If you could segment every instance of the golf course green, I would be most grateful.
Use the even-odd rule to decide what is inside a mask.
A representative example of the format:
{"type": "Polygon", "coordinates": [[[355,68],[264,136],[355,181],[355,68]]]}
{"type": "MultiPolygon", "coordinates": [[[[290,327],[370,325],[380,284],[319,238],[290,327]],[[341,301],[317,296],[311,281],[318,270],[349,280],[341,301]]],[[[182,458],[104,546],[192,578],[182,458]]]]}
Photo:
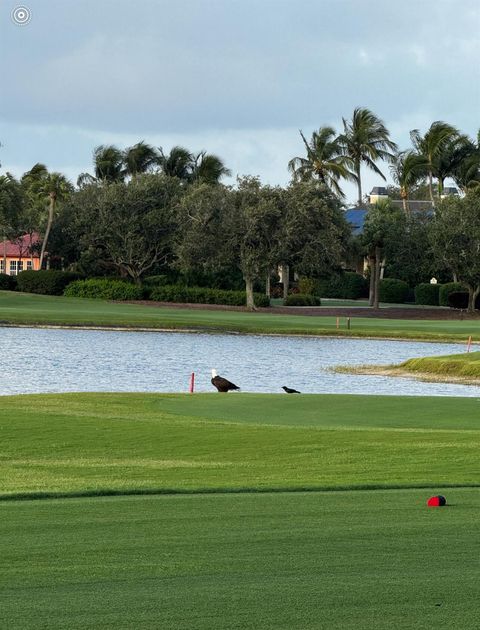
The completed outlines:
{"type": "MultiPolygon", "coordinates": [[[[337,318],[330,316],[313,316],[282,314],[258,311],[254,312],[163,307],[149,305],[118,303],[99,300],[38,295],[6,291],[0,291],[0,325],[32,325],[142,328],[172,330],[188,330],[210,332],[230,332],[274,334],[335,335],[384,338],[417,339],[435,341],[466,341],[470,335],[475,343],[480,341],[480,324],[478,320],[429,320],[389,319],[361,317],[351,318],[351,328],[347,330],[345,318],[341,318],[337,330],[337,318]]],[[[404,310],[408,318],[408,307],[404,310]]]]}
{"type": "Polygon", "coordinates": [[[479,450],[480,442],[479,400],[468,398],[321,395],[213,394],[188,395],[134,394],[77,394],[8,396],[0,398],[0,510],[0,537],[2,554],[0,628],[123,628],[222,629],[475,628],[478,618],[478,577],[480,494],[479,450]],[[447,497],[447,508],[426,508],[427,497],[440,493],[447,497]]]}

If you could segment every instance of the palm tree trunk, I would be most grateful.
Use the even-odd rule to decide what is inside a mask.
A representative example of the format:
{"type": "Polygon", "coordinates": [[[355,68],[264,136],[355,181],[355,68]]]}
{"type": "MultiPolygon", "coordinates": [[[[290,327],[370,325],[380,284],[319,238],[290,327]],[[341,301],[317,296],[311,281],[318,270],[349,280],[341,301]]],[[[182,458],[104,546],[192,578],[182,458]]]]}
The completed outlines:
{"type": "Polygon", "coordinates": [[[357,163],[355,167],[356,174],[357,178],[358,198],[358,206],[362,206],[362,194],[361,175],[361,171],[360,162],[357,163]]]}
{"type": "Polygon", "coordinates": [[[47,226],[44,238],[42,242],[42,246],[40,255],[39,268],[41,271],[42,267],[45,253],[49,235],[53,221],[54,212],[55,206],[55,196],[52,194],[50,194],[50,200],[48,216],[47,226]]]}
{"type": "Polygon", "coordinates": [[[369,305],[371,308],[374,304],[375,290],[375,272],[376,268],[375,259],[375,255],[369,255],[368,260],[370,271],[369,294],[369,305]]]}
{"type": "Polygon", "coordinates": [[[428,177],[428,184],[430,197],[432,205],[433,206],[434,206],[433,187],[433,174],[431,170],[429,170],[428,177]]]}
{"type": "Polygon", "coordinates": [[[379,293],[380,275],[380,271],[381,255],[380,248],[376,248],[375,255],[375,271],[374,294],[374,299],[373,308],[378,309],[379,307],[379,293]]]}

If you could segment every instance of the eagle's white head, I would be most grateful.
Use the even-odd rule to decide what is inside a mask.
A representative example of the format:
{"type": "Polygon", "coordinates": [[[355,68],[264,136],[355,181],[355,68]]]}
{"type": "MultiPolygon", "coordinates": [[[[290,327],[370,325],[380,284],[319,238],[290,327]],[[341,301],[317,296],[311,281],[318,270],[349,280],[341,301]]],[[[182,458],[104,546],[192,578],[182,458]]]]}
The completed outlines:
{"type": "Polygon", "coordinates": [[[212,369],[211,372],[212,378],[215,378],[217,375],[217,371],[214,369],[212,369]]]}

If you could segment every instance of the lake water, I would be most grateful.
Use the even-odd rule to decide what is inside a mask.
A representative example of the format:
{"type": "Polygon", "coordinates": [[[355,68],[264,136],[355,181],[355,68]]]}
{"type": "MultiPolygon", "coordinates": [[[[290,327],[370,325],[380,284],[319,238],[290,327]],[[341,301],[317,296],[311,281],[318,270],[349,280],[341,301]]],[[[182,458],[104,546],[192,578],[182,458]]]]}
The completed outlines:
{"type": "Polygon", "coordinates": [[[398,363],[409,358],[457,353],[464,351],[462,345],[361,339],[249,336],[238,335],[60,330],[17,328],[0,328],[0,348],[3,364],[0,393],[4,395],[26,393],[84,391],[106,391],[187,392],[191,371],[196,373],[196,391],[214,391],[210,381],[212,367],[247,392],[281,392],[281,386],[286,385],[307,393],[347,393],[462,396],[480,397],[480,387],[438,383],[426,383],[410,379],[332,373],[329,368],[338,365],[385,364],[398,363]]]}

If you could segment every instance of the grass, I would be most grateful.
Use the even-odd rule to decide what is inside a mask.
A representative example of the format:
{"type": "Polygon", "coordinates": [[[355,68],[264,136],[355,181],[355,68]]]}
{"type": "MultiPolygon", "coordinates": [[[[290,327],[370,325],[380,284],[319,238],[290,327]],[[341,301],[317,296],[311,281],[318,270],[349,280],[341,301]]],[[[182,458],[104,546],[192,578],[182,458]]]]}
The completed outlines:
{"type": "Polygon", "coordinates": [[[17,502],[2,505],[0,528],[2,554],[0,626],[10,630],[47,628],[51,630],[98,628],[104,629],[242,630],[369,630],[373,628],[463,630],[478,628],[478,521],[480,509],[478,490],[450,490],[447,495],[453,505],[438,510],[425,508],[425,498],[438,488],[422,491],[383,491],[355,493],[283,494],[107,498],[17,502]]]}
{"type": "Polygon", "coordinates": [[[211,394],[188,395],[124,394],[25,395],[0,398],[0,540],[2,556],[0,626],[10,629],[98,629],[259,630],[368,630],[375,628],[467,630],[478,626],[478,521],[480,513],[478,454],[480,446],[479,400],[475,399],[336,395],[211,394]],[[446,494],[449,505],[438,510],[425,507],[427,497],[439,493],[446,494]],[[111,493],[158,493],[151,496],[102,496],[111,493]]]}
{"type": "Polygon", "coordinates": [[[438,375],[443,376],[451,376],[463,378],[480,378],[480,352],[469,352],[460,354],[444,356],[417,358],[408,360],[398,366],[399,368],[408,372],[438,375]]]}
{"type": "Polygon", "coordinates": [[[340,329],[336,328],[336,317],[318,317],[257,312],[252,313],[240,311],[220,311],[179,308],[156,308],[151,306],[108,302],[100,300],[35,295],[12,292],[0,292],[0,325],[37,325],[123,327],[180,330],[185,329],[198,331],[285,334],[366,336],[439,341],[465,341],[471,334],[473,341],[480,341],[479,321],[463,320],[444,321],[397,319],[351,318],[351,330],[346,330],[346,318],[341,318],[340,329]]]}

